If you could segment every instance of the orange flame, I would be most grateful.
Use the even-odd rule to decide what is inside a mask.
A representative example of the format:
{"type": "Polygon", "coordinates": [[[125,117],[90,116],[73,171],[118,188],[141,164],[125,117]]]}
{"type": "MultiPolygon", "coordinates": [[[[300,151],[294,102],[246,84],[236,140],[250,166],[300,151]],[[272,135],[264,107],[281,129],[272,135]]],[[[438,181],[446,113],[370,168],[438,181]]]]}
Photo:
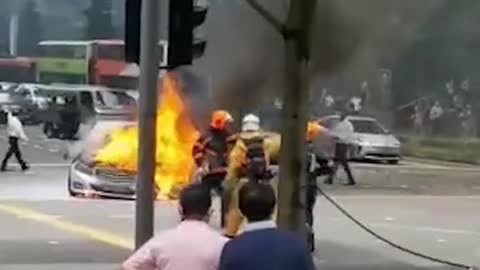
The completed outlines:
{"type": "MultiPolygon", "coordinates": [[[[158,199],[171,199],[176,198],[180,189],[190,183],[193,169],[194,169],[194,161],[192,155],[192,148],[200,133],[195,128],[189,114],[189,112],[182,98],[179,85],[173,76],[167,74],[161,83],[163,85],[159,104],[157,112],[156,144],[157,142],[156,157],[155,187],[158,199]]],[[[137,172],[138,130],[138,126],[113,129],[110,133],[108,142],[96,153],[95,160],[98,165],[112,167],[127,171],[133,172],[137,172]]]]}

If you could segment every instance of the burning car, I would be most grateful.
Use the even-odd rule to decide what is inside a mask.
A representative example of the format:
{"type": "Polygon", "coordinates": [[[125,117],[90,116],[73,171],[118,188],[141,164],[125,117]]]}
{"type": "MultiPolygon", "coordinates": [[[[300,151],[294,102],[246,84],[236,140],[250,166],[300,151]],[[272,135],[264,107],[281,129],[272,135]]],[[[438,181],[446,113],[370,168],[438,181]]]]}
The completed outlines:
{"type": "Polygon", "coordinates": [[[100,166],[95,160],[95,149],[100,148],[108,136],[108,132],[114,129],[131,127],[136,124],[134,122],[120,121],[98,121],[93,128],[87,138],[84,142],[83,151],[74,158],[70,167],[67,182],[69,194],[72,196],[95,194],[102,196],[116,197],[129,199],[134,197],[135,191],[135,173],[123,171],[119,168],[104,166],[100,166]]]}
{"type": "MultiPolygon", "coordinates": [[[[94,194],[102,196],[131,199],[135,197],[137,166],[138,138],[138,127],[136,122],[126,121],[101,121],[96,123],[85,142],[82,152],[78,154],[71,164],[68,177],[68,191],[73,196],[94,194]]],[[[199,135],[191,120],[191,116],[186,106],[178,84],[174,77],[167,75],[162,82],[162,91],[157,111],[156,150],[156,167],[154,185],[158,199],[172,199],[176,197],[180,189],[191,182],[194,168],[194,161],[190,151],[199,135]]]]}

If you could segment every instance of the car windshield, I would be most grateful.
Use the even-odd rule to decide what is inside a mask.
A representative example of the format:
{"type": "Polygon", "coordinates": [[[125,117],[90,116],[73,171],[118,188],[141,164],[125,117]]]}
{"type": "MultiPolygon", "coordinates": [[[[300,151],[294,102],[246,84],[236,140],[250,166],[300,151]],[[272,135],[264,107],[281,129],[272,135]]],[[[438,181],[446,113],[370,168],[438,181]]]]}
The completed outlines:
{"type": "Polygon", "coordinates": [[[371,120],[350,120],[354,128],[354,132],[358,133],[371,134],[386,134],[386,130],[382,127],[381,127],[377,121],[371,120]]]}
{"type": "Polygon", "coordinates": [[[135,99],[126,93],[125,92],[117,91],[97,91],[96,94],[96,106],[103,108],[121,108],[126,107],[135,103],[135,99]]]}

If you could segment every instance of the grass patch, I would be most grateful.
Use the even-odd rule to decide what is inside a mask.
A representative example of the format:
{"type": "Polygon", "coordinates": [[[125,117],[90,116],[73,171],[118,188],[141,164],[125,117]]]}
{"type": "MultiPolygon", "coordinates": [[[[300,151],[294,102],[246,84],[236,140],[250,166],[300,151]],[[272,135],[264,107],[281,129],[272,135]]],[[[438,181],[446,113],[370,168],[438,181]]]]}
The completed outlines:
{"type": "Polygon", "coordinates": [[[404,155],[413,157],[424,158],[443,161],[458,162],[473,164],[480,164],[480,140],[475,138],[473,139],[447,138],[410,137],[402,137],[404,155]]]}

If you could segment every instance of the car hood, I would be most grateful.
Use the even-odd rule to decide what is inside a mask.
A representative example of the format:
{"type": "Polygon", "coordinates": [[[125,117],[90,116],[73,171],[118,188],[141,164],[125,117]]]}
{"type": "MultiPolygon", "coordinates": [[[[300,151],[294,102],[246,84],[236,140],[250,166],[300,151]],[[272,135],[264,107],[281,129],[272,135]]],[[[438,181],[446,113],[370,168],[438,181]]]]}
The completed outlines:
{"type": "Polygon", "coordinates": [[[90,163],[94,157],[95,153],[99,149],[105,144],[105,140],[110,133],[112,129],[120,128],[135,125],[135,122],[129,121],[99,121],[89,130],[83,139],[79,141],[75,148],[75,153],[70,153],[74,156],[77,156],[83,161],[90,163]]]}
{"type": "Polygon", "coordinates": [[[390,134],[364,134],[356,133],[354,134],[355,140],[356,142],[361,145],[376,146],[382,146],[395,147],[400,146],[400,144],[399,140],[392,135],[390,134]]]}

